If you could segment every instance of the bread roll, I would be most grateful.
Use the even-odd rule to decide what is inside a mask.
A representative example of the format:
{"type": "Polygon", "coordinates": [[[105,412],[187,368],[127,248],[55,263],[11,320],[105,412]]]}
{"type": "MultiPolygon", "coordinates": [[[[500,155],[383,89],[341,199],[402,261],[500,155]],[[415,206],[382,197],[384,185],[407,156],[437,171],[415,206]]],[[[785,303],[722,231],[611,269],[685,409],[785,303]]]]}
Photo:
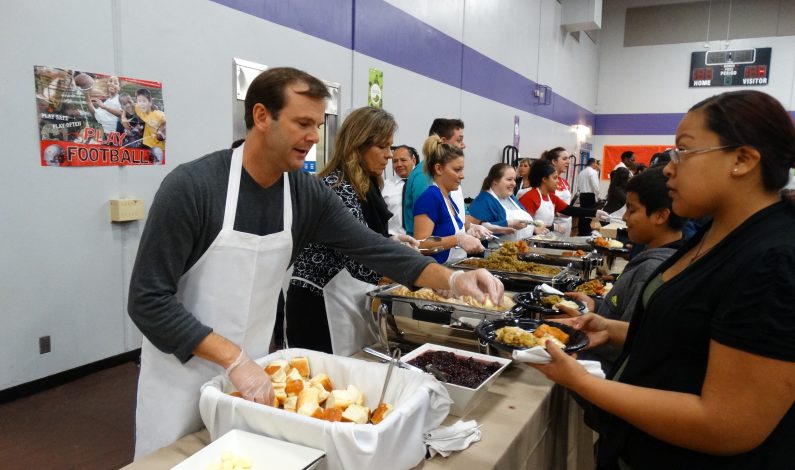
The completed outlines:
{"type": "Polygon", "coordinates": [[[338,422],[342,420],[342,411],[337,408],[326,408],[323,413],[323,419],[327,421],[338,422]]]}
{"type": "Polygon", "coordinates": [[[303,378],[299,370],[295,368],[290,368],[290,369],[287,374],[287,381],[294,380],[303,380],[303,378]]]}
{"type": "Polygon", "coordinates": [[[298,395],[304,388],[304,384],[303,380],[289,380],[286,384],[285,389],[285,393],[289,396],[298,395]]]}
{"type": "Polygon", "coordinates": [[[387,415],[393,411],[393,406],[387,403],[381,403],[372,414],[370,422],[375,425],[380,423],[387,415]]]}
{"type": "Polygon", "coordinates": [[[297,369],[302,377],[309,378],[310,374],[310,370],[308,358],[304,357],[295,357],[290,361],[290,365],[296,369],[297,369]]]}
{"type": "Polygon", "coordinates": [[[284,403],[284,410],[287,411],[292,412],[296,412],[297,410],[297,399],[298,399],[297,395],[292,395],[294,396],[288,396],[284,403]]]}
{"type": "Polygon", "coordinates": [[[357,404],[353,404],[348,406],[342,414],[342,422],[353,422],[357,424],[367,424],[369,420],[369,416],[370,412],[368,408],[357,404]]]}
{"type": "Polygon", "coordinates": [[[324,373],[320,373],[311,378],[310,383],[314,384],[318,383],[322,385],[325,390],[329,392],[333,389],[331,381],[329,377],[324,373]]]}
{"type": "Polygon", "coordinates": [[[278,359],[269,363],[265,368],[265,372],[272,376],[278,371],[285,371],[288,366],[287,360],[282,359],[278,359]]]}
{"type": "Polygon", "coordinates": [[[344,410],[354,403],[354,399],[351,394],[348,390],[332,390],[326,401],[326,408],[337,408],[341,410],[344,410]]]}

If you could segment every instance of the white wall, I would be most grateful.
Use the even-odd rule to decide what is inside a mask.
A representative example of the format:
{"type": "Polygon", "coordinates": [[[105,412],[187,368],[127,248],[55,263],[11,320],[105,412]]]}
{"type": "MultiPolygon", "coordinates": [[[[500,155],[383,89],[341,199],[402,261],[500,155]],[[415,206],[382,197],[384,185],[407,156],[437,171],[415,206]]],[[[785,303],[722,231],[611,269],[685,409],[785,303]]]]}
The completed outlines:
{"type": "MultiPolygon", "coordinates": [[[[685,113],[691,106],[704,99],[723,92],[749,87],[688,88],[691,53],[704,50],[703,42],[648,46],[623,47],[626,8],[676,2],[656,0],[612,0],[604,4],[602,27],[599,37],[599,58],[600,62],[596,114],[674,113],[685,113]]],[[[795,37],[789,36],[748,39],[731,39],[730,49],[761,47],[772,47],[770,84],[753,88],[776,97],[788,111],[795,109],[795,37]]],[[[674,144],[674,136],[623,136],[619,135],[597,136],[593,139],[595,154],[601,158],[603,145],[642,144],[674,144]]],[[[711,50],[721,50],[720,41],[710,41],[711,50]]]]}
{"type": "MultiPolygon", "coordinates": [[[[232,143],[232,60],[237,57],[271,66],[289,64],[341,85],[341,109],[348,110],[366,104],[367,71],[371,66],[385,71],[385,103],[401,125],[395,141],[420,146],[434,117],[461,117],[466,123],[468,164],[465,191],[474,197],[487,168],[499,160],[502,147],[512,142],[513,115],[521,116],[521,153],[536,157],[543,149],[561,145],[573,148],[575,139],[568,127],[489,100],[314,37],[208,1],[39,0],[32,2],[0,0],[0,58],[4,65],[0,81],[0,131],[4,145],[4,179],[0,191],[0,216],[3,242],[0,246],[0,321],[6,326],[0,346],[0,390],[138,348],[141,337],[126,315],[127,285],[144,221],[113,225],[108,221],[108,199],[120,197],[143,198],[148,206],[163,177],[176,166],[232,143]],[[168,123],[167,164],[162,167],[43,168],[39,164],[33,73],[36,64],[162,81],[168,123]],[[38,337],[52,336],[52,353],[38,355],[38,337]]],[[[586,109],[594,110],[596,98],[597,47],[584,34],[579,42],[559,31],[560,6],[556,0],[445,1],[393,0],[393,4],[530,79],[539,80],[586,109]]]]}

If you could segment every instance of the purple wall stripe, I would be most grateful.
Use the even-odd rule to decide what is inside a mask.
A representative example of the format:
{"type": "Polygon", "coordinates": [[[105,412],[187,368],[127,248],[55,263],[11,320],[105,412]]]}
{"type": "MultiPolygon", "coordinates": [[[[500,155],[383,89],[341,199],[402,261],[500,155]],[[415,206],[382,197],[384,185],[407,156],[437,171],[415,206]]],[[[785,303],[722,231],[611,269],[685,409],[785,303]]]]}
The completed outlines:
{"type": "Polygon", "coordinates": [[[661,114],[596,114],[595,135],[674,135],[678,124],[684,116],[684,113],[669,113],[661,114]]]}
{"type": "MultiPolygon", "coordinates": [[[[397,8],[381,0],[212,0],[214,2],[347,48],[474,94],[565,125],[584,124],[591,126],[595,135],[673,135],[684,113],[656,114],[595,114],[560,95],[553,93],[551,104],[546,106],[536,105],[533,93],[536,83],[397,8]]],[[[791,114],[795,121],[795,110],[791,114]]]]}

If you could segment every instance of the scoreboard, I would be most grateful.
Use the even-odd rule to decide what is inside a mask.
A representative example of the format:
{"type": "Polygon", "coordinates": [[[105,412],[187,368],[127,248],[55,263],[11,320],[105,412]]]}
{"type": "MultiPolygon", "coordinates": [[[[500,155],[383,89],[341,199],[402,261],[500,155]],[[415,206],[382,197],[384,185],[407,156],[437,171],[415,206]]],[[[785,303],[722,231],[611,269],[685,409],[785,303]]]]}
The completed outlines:
{"type": "Polygon", "coordinates": [[[752,49],[692,52],[691,57],[690,78],[689,87],[751,86],[768,85],[770,73],[770,63],[772,48],[755,48],[752,49]]]}

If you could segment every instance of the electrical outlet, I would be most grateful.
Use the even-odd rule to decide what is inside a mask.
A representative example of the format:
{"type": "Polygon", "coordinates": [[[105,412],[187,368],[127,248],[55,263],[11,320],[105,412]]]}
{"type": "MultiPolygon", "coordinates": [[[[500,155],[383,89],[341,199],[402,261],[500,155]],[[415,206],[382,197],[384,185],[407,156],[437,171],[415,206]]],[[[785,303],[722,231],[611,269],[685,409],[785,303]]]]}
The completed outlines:
{"type": "Polygon", "coordinates": [[[40,354],[45,354],[51,352],[51,337],[49,336],[43,336],[39,338],[39,348],[40,354]]]}
{"type": "Polygon", "coordinates": [[[112,222],[123,222],[127,221],[140,220],[144,218],[144,201],[140,199],[112,199],[109,204],[110,210],[110,218],[112,222]]]}

